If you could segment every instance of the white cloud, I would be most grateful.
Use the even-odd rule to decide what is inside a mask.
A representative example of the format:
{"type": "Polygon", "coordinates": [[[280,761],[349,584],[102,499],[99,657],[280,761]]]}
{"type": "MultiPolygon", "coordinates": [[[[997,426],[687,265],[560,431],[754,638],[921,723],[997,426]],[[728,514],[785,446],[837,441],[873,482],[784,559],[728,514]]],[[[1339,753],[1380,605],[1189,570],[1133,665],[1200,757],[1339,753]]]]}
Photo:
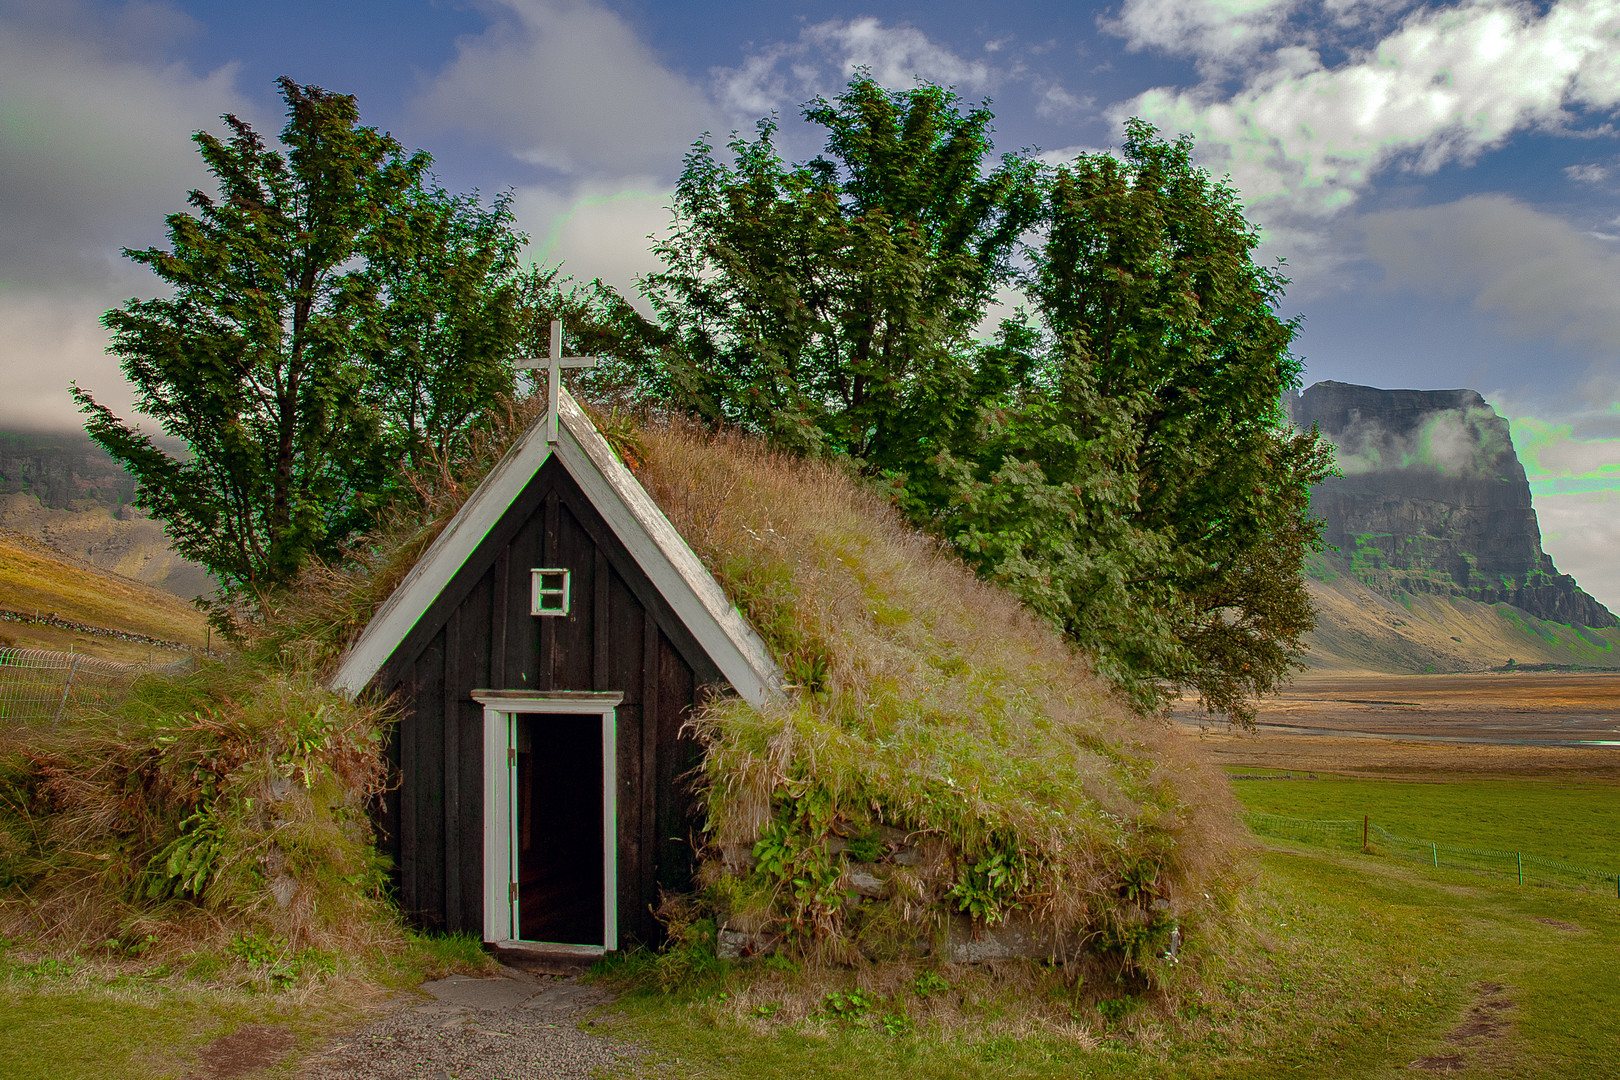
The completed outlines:
{"type": "MultiPolygon", "coordinates": [[[[716,97],[736,120],[745,121],[773,112],[787,113],[813,97],[836,94],[858,69],[868,69],[879,84],[889,88],[906,88],[919,80],[980,94],[995,85],[1004,74],[986,60],[964,58],[911,26],[887,26],[874,17],[862,17],[847,21],[829,21],[805,27],[795,41],[772,45],[755,53],[736,68],[718,68],[712,71],[716,97]]],[[[985,46],[986,54],[998,51],[1002,43],[993,41],[985,46]]]]}
{"type": "Polygon", "coordinates": [[[652,235],[664,235],[671,221],[668,209],[674,194],[646,178],[613,183],[580,182],[564,193],[537,186],[519,189],[514,195],[514,210],[519,226],[531,235],[530,257],[543,265],[562,265],[564,273],[582,282],[598,277],[641,307],[634,290],[636,277],[661,268],[651,251],[652,235]]]}
{"type": "Polygon", "coordinates": [[[90,38],[57,36],[0,21],[0,279],[13,286],[106,284],[121,247],[160,239],[164,214],[183,207],[186,191],[208,180],[190,136],[199,128],[216,127],[221,112],[244,112],[245,103],[235,88],[234,65],[200,76],[178,66],[118,57],[119,47],[90,38]]]}
{"type": "Polygon", "coordinates": [[[82,422],[67,391],[67,384],[74,379],[122,416],[131,414],[133,395],[114,359],[106,356],[107,334],[99,324],[99,315],[118,300],[107,294],[23,291],[0,294],[0,370],[5,372],[5,394],[0,396],[0,430],[56,430],[75,427],[82,422]]]}
{"type": "Polygon", "coordinates": [[[1053,167],[1072,164],[1075,159],[1083,155],[1087,156],[1113,152],[1107,149],[1081,144],[1077,144],[1050,150],[1045,150],[1033,155],[1034,160],[1053,167]]]}
{"type": "Polygon", "coordinates": [[[1527,339],[1552,339],[1565,349],[1548,349],[1544,363],[1496,373],[1511,385],[1488,390],[1486,396],[1511,423],[1515,445],[1531,481],[1545,550],[1594,597],[1620,612],[1620,567],[1613,555],[1620,547],[1620,365],[1620,256],[1565,221],[1500,195],[1487,194],[1440,206],[1367,215],[1362,219],[1369,254],[1384,268],[1390,286],[1420,297],[1461,298],[1495,321],[1510,335],[1527,339]]]}
{"type": "Polygon", "coordinates": [[[1590,163],[1584,163],[1565,167],[1563,171],[1565,176],[1573,182],[1591,184],[1597,184],[1603,182],[1609,174],[1610,169],[1600,164],[1590,163]]]}
{"type": "Polygon", "coordinates": [[[987,89],[995,77],[992,69],[985,61],[967,60],[933,41],[923,32],[908,26],[886,27],[877,18],[863,17],[844,23],[828,22],[807,28],[802,39],[837,57],[846,77],[859,68],[867,68],[880,85],[899,88],[918,78],[975,92],[987,89]]]}
{"type": "Polygon", "coordinates": [[[1569,122],[1571,108],[1613,109],[1620,100],[1620,6],[1609,0],[1556,0],[1544,13],[1514,0],[1470,0],[1450,7],[1415,11],[1372,47],[1352,50],[1347,60],[1330,68],[1305,37],[1258,58],[1238,91],[1229,95],[1214,81],[1189,90],[1158,87],[1116,107],[1119,116],[1142,115],[1172,132],[1193,132],[1205,160],[1221,171],[1230,171],[1239,190],[1260,215],[1322,219],[1349,207],[1379,171],[1398,161],[1416,172],[1430,172],[1451,161],[1467,162],[1525,128],[1555,129],[1569,122]]]}
{"type": "Polygon", "coordinates": [[[186,191],[210,181],[189,136],[199,128],[216,127],[220,112],[250,116],[230,65],[203,75],[161,59],[160,45],[189,25],[184,17],[164,5],[136,4],[106,10],[75,3],[13,7],[0,17],[0,337],[0,365],[8,391],[0,400],[0,427],[61,427],[78,423],[65,385],[74,378],[118,410],[128,410],[131,396],[115,361],[104,354],[107,338],[99,323],[101,312],[134,294],[153,295],[156,279],[121,258],[119,249],[163,242],[165,214],[183,208],[186,191]]]}
{"type": "Polygon", "coordinates": [[[1620,547],[1620,492],[1590,492],[1570,494],[1535,494],[1534,503],[1543,539],[1543,548],[1553,559],[1560,572],[1573,575],[1581,587],[1616,614],[1620,614],[1620,564],[1613,555],[1620,547]]]}
{"type": "Polygon", "coordinates": [[[1350,27],[1376,25],[1389,17],[1409,10],[1419,5],[1420,0],[1322,0],[1322,11],[1338,25],[1350,27]]]}
{"type": "Polygon", "coordinates": [[[1493,469],[1495,457],[1505,446],[1491,423],[1496,414],[1490,409],[1469,408],[1437,411],[1424,420],[1417,429],[1409,433],[1390,430],[1374,418],[1357,419],[1333,437],[1336,464],[1346,476],[1408,468],[1434,470],[1453,477],[1493,469]]]}
{"type": "Polygon", "coordinates": [[[1082,118],[1093,109],[1095,102],[1094,98],[1077,96],[1055,82],[1039,89],[1036,106],[1036,115],[1044,119],[1059,121],[1074,121],[1082,118]]]}
{"type": "Polygon", "coordinates": [[[1552,556],[1560,571],[1573,575],[1583,588],[1620,615],[1620,563],[1613,555],[1620,547],[1620,373],[1610,365],[1595,371],[1563,400],[1550,402],[1532,389],[1491,395],[1502,415],[1510,417],[1513,443],[1529,478],[1545,551],[1552,556]]]}
{"type": "Polygon", "coordinates": [[[415,104],[426,123],[488,139],[524,161],[570,174],[590,176],[677,172],[687,146],[714,122],[714,113],[703,92],[666,67],[622,18],[601,6],[581,0],[483,0],[492,21],[483,34],[459,39],[455,58],[432,80],[415,104]]]}
{"type": "Polygon", "coordinates": [[[1278,37],[1290,13],[1300,5],[1300,0],[1126,0],[1117,19],[1103,21],[1104,28],[1125,38],[1130,49],[1154,49],[1195,56],[1214,63],[1224,63],[1249,56],[1278,37]]]}

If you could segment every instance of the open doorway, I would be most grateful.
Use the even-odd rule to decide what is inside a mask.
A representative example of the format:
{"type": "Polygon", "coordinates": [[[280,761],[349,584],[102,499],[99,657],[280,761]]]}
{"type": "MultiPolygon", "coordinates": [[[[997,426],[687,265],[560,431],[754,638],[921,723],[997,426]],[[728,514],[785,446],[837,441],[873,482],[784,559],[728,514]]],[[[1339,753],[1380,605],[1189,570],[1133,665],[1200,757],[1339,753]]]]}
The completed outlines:
{"type": "Polygon", "coordinates": [[[561,946],[600,952],[617,948],[617,892],[616,739],[615,709],[622,697],[616,693],[494,691],[481,689],[472,695],[484,706],[485,798],[484,808],[485,940],[496,944],[561,946]]]}
{"type": "Polygon", "coordinates": [[[596,946],[605,945],[601,715],[521,715],[513,716],[516,755],[515,774],[517,921],[514,938],[527,941],[596,946]]]}

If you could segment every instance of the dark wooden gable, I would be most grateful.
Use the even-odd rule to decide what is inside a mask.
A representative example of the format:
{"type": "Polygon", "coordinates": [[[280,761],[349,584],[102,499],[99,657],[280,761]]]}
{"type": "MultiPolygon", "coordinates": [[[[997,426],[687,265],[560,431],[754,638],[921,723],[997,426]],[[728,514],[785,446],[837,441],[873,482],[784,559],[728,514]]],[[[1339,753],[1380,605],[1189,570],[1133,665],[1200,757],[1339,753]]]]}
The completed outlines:
{"type": "Polygon", "coordinates": [[[426,926],[478,933],[482,927],[483,709],[471,696],[474,689],[614,691],[624,694],[617,715],[618,889],[620,938],[652,942],[659,928],[651,915],[661,889],[688,889],[693,869],[692,835],[697,825],[683,777],[698,763],[697,746],[680,731],[700,696],[725,685],[725,679],[554,455],[540,468],[390,656],[371,684],[385,693],[399,693],[406,707],[391,748],[401,781],[389,798],[383,823],[396,865],[402,907],[426,926]],[[538,617],[530,614],[530,569],[544,567],[570,569],[572,602],[568,616],[538,617]]]}

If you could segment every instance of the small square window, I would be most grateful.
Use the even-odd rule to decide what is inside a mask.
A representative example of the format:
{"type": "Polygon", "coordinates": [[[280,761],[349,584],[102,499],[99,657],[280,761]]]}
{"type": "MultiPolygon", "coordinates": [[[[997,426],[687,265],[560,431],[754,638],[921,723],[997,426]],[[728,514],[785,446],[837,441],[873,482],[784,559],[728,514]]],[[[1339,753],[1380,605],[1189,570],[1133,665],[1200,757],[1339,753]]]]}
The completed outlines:
{"type": "Polygon", "coordinates": [[[566,569],[537,568],[531,570],[531,614],[538,616],[567,616],[570,608],[570,571],[566,569]]]}

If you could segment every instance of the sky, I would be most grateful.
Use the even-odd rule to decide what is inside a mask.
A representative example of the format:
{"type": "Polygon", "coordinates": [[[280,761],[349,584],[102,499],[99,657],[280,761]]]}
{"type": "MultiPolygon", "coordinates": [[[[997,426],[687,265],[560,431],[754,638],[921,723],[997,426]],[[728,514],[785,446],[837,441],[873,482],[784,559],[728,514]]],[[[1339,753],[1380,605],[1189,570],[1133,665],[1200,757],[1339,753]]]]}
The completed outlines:
{"type": "Polygon", "coordinates": [[[158,293],[158,282],[119,253],[164,242],[164,215],[183,209],[186,191],[210,186],[189,136],[233,112],[269,136],[284,123],[277,76],[356,95],[364,121],[434,155],[436,177],[452,191],[512,192],[529,259],[632,290],[636,275],[656,268],[647,237],[662,230],[684,153],[706,131],[719,141],[775,113],[789,159],[813,157],[819,140],[799,114],[807,100],[835,93],[862,66],[891,89],[928,81],[993,104],[997,153],[1025,150],[1053,163],[1116,146],[1129,116],[1194,137],[1198,162],[1230,181],[1265,238],[1256,258],[1283,261],[1292,280],[1281,311],[1303,321],[1295,347],[1309,382],[1331,379],[1389,388],[1474,388],[1511,421],[1550,555],[1596,597],[1620,612],[1620,76],[1620,0],[1412,2],[1408,0],[1118,0],[1112,4],[682,0],[0,0],[0,430],[73,428],[79,421],[65,387],[73,379],[123,414],[132,400],[98,319],[109,306],[158,293]]]}

